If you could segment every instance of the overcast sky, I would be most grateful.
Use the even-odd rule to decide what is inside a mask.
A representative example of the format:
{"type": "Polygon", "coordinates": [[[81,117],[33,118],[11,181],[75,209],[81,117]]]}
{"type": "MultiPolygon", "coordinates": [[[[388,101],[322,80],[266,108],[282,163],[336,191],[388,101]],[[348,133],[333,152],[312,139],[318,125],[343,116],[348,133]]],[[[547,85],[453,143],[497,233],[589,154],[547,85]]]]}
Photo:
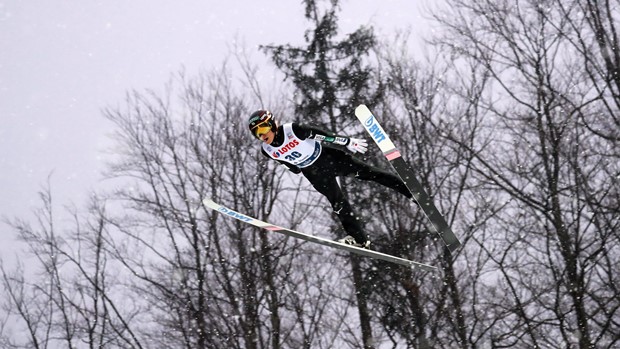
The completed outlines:
{"type": "MultiPolygon", "coordinates": [[[[161,88],[170,75],[184,66],[189,74],[220,65],[227,54],[231,43],[237,36],[251,51],[261,44],[303,43],[303,31],[308,25],[303,16],[303,8],[300,0],[185,0],[181,1],[145,0],[58,1],[54,0],[0,0],[0,217],[28,217],[33,208],[39,205],[37,193],[45,184],[50,173],[52,191],[57,207],[74,202],[79,208],[86,200],[87,193],[101,186],[101,174],[106,156],[103,151],[111,145],[111,126],[102,116],[101,109],[107,106],[122,104],[125,92],[131,89],[161,88]]],[[[342,0],[341,33],[349,32],[362,25],[373,24],[380,35],[386,35],[396,30],[411,27],[414,39],[427,30],[421,13],[429,0],[342,0]]],[[[0,222],[0,253],[4,258],[15,252],[12,242],[16,233],[0,222]]]]}

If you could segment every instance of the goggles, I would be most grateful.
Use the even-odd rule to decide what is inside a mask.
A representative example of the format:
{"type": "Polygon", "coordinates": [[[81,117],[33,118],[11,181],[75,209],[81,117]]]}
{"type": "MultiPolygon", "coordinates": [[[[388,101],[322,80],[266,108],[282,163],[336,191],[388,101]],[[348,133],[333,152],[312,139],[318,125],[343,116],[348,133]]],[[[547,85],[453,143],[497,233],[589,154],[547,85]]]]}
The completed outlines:
{"type": "Polygon", "coordinates": [[[262,122],[254,127],[252,130],[252,131],[255,136],[256,137],[260,139],[262,135],[263,135],[272,130],[271,125],[266,122],[262,122]]]}

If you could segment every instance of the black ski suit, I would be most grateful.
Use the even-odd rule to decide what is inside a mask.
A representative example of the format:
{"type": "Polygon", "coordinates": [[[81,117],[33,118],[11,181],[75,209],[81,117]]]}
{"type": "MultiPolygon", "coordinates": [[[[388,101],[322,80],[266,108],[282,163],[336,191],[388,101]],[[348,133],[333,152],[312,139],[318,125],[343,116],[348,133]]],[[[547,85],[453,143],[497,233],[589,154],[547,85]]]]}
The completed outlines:
{"type": "MultiPolygon", "coordinates": [[[[302,173],[317,191],[327,198],[347,234],[355,238],[356,242],[361,244],[367,241],[367,236],[358,217],[354,213],[350,204],[345,198],[335,177],[352,175],[356,178],[377,182],[396,191],[411,199],[411,194],[404,184],[397,176],[365,163],[346,152],[333,146],[324,145],[337,137],[341,142],[344,138],[348,143],[349,137],[339,136],[312,126],[293,123],[292,130],[300,140],[328,137],[322,141],[323,147],[320,155],[313,164],[307,167],[301,168],[281,160],[275,160],[288,167],[294,173],[302,173]]],[[[274,141],[269,145],[277,147],[283,144],[284,138],[282,126],[278,126],[274,141]]],[[[271,157],[262,149],[263,154],[271,159],[271,157]]]]}

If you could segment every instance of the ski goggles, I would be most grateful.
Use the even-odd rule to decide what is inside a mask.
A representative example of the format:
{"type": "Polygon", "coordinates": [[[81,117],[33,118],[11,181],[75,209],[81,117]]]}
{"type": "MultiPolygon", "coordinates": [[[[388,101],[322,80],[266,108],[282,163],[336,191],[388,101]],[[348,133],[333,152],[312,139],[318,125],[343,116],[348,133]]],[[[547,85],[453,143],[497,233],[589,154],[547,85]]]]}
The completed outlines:
{"type": "Polygon", "coordinates": [[[260,139],[262,135],[263,135],[271,131],[271,127],[266,121],[255,126],[252,130],[252,131],[255,136],[256,137],[260,139]]]}

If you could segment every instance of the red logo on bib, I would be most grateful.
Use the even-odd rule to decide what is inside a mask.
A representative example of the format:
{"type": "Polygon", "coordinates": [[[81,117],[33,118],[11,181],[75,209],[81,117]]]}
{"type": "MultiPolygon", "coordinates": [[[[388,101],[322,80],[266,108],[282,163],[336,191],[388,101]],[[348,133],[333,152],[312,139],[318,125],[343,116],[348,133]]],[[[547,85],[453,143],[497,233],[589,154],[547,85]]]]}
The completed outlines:
{"type": "Polygon", "coordinates": [[[275,158],[277,158],[282,154],[286,153],[292,149],[299,144],[298,140],[295,139],[283,146],[277,151],[273,152],[272,155],[275,158]]]}

